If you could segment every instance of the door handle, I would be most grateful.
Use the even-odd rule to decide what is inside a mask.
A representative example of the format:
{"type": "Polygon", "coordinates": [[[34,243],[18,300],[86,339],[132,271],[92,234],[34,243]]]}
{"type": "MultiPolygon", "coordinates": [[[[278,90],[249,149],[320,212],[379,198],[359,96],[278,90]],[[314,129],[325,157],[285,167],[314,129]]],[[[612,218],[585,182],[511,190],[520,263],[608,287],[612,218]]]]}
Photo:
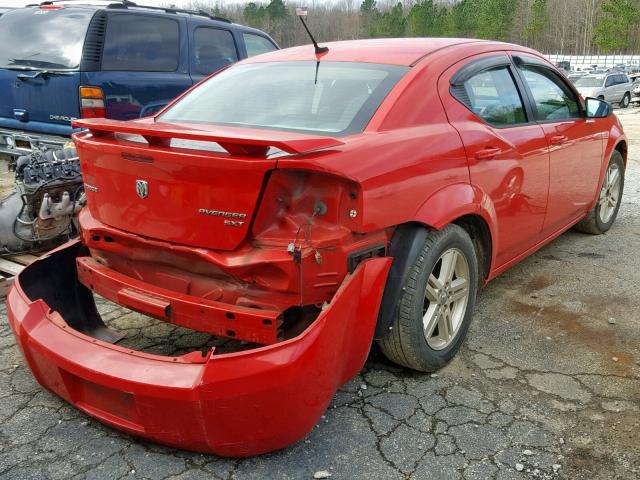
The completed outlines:
{"type": "Polygon", "coordinates": [[[501,149],[498,148],[488,147],[477,151],[475,154],[476,159],[481,160],[486,160],[493,159],[497,154],[501,152],[501,149]]]}
{"type": "Polygon", "coordinates": [[[564,135],[555,135],[550,138],[550,143],[554,145],[560,145],[568,141],[568,137],[564,135]]]}

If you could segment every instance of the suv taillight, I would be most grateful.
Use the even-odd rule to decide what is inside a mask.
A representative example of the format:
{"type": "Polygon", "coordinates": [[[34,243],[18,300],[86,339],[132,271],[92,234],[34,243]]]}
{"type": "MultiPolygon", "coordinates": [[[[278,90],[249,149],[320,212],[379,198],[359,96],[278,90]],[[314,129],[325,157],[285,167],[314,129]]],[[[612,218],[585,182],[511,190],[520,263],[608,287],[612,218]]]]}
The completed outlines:
{"type": "Polygon", "coordinates": [[[81,118],[104,118],[106,115],[103,92],[101,88],[95,87],[82,86],[79,88],[80,108],[81,118]]]}

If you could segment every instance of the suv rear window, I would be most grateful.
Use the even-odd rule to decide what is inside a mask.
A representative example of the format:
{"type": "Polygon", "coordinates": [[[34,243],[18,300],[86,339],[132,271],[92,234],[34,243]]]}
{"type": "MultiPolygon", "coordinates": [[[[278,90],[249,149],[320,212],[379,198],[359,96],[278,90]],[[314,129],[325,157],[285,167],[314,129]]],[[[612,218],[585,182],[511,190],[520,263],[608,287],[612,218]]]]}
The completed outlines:
{"type": "Polygon", "coordinates": [[[574,85],[577,87],[593,88],[594,87],[603,87],[603,78],[594,76],[584,76],[575,81],[574,85]]]}
{"type": "Polygon", "coordinates": [[[57,9],[44,10],[36,7],[13,10],[0,16],[0,68],[23,67],[41,69],[77,69],[80,63],[85,36],[91,19],[96,10],[66,7],[57,9]]]}
{"type": "Polygon", "coordinates": [[[157,121],[211,124],[330,134],[344,134],[362,131],[386,95],[409,68],[401,66],[342,62],[319,62],[299,61],[247,64],[234,66],[213,77],[186,95],[159,117],[157,121]]]}
{"type": "Polygon", "coordinates": [[[136,14],[116,14],[108,17],[102,64],[102,70],[121,71],[171,72],[177,70],[178,64],[180,39],[178,22],[172,19],[136,14]]]}

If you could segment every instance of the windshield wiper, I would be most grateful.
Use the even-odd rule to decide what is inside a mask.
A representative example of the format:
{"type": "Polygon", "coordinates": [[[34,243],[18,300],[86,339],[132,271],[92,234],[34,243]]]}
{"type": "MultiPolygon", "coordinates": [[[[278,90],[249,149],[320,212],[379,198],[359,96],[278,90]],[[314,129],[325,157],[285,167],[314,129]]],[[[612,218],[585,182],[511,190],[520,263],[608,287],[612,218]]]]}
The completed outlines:
{"type": "Polygon", "coordinates": [[[27,66],[15,65],[1,66],[0,69],[16,70],[19,71],[34,72],[34,75],[21,74],[17,75],[17,79],[24,80],[34,79],[41,76],[58,75],[71,75],[75,72],[72,70],[54,70],[38,68],[27,66]]]}
{"type": "Polygon", "coordinates": [[[66,71],[59,71],[40,69],[31,69],[31,71],[35,72],[31,75],[23,74],[17,74],[17,78],[24,81],[28,80],[35,79],[41,76],[44,77],[52,75],[72,75],[74,72],[66,71]]]}

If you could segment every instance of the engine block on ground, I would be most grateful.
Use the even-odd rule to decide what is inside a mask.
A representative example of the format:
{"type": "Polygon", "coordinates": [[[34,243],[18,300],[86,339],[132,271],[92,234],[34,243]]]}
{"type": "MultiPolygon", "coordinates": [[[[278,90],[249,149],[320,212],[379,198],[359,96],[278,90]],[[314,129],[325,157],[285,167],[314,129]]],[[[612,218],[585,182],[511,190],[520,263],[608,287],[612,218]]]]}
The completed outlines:
{"type": "Polygon", "coordinates": [[[84,204],[85,200],[79,162],[75,148],[66,148],[57,151],[35,152],[19,158],[16,165],[15,190],[0,201],[0,255],[35,251],[53,247],[78,234],[74,219],[75,215],[84,204]]]}

